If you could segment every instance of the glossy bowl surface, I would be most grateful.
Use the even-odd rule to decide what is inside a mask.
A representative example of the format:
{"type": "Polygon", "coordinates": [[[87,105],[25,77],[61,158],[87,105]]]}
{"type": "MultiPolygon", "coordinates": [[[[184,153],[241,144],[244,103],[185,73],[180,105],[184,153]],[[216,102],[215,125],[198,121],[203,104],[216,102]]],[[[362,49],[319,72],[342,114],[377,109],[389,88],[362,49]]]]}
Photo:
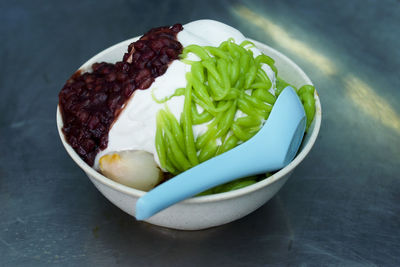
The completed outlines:
{"type": "MultiPolygon", "coordinates": [[[[291,163],[270,177],[247,187],[229,192],[212,195],[191,198],[176,204],[155,215],[147,220],[148,223],[165,227],[184,230],[200,230],[228,223],[243,217],[261,206],[274,196],[287,180],[296,167],[300,164],[310,151],[317,138],[321,122],[321,107],[318,95],[315,92],[316,108],[315,118],[304,139],[298,154],[291,163]]],[[[146,192],[131,188],[115,182],[102,175],[85,163],[65,140],[62,130],[63,123],[59,109],[57,106],[57,126],[62,143],[70,156],[87,175],[100,192],[115,205],[134,217],[136,201],[146,192]]],[[[312,83],[306,74],[291,60],[283,54],[268,46],[259,42],[252,40],[261,51],[275,60],[280,77],[297,87],[312,83]]],[[[137,37],[122,42],[104,50],[90,59],[79,68],[87,71],[93,63],[103,61],[113,63],[120,60],[127,49],[128,45],[138,39],[137,37]]]]}

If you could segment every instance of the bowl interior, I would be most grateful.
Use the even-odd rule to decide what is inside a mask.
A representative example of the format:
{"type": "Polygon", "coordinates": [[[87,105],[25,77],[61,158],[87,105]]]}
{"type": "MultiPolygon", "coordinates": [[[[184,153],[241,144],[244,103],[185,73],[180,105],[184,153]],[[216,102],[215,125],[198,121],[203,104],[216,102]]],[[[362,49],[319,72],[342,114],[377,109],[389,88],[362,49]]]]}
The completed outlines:
{"type": "MultiPolygon", "coordinates": [[[[313,145],[317,137],[319,131],[321,120],[321,108],[319,99],[317,93],[315,94],[316,106],[316,112],[314,120],[309,129],[308,133],[306,134],[298,154],[291,163],[270,177],[250,186],[240,189],[224,193],[191,198],[184,201],[197,203],[206,202],[210,202],[222,199],[233,198],[257,190],[270,184],[292,171],[305,157],[309,152],[313,145]]],[[[281,77],[294,86],[299,87],[305,84],[313,84],[307,76],[296,64],[284,55],[272,48],[259,42],[252,40],[261,51],[275,60],[279,75],[281,77]]],[[[61,114],[57,106],[57,125],[60,137],[65,148],[73,160],[88,174],[101,183],[123,193],[138,197],[142,196],[145,192],[115,182],[102,175],[85,163],[66,141],[62,129],[63,124],[61,114]]],[[[117,44],[99,53],[90,59],[79,68],[84,71],[89,70],[92,64],[96,62],[105,62],[114,63],[122,59],[123,55],[126,51],[129,44],[137,40],[140,37],[136,37],[117,44]]]]}

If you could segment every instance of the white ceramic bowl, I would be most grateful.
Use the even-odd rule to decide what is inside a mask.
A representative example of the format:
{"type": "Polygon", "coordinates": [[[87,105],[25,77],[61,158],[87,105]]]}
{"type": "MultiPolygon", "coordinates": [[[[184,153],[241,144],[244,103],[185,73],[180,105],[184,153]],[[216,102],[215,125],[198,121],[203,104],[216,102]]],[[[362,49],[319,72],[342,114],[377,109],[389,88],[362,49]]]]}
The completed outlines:
{"type": "MultiPolygon", "coordinates": [[[[290,164],[270,177],[257,183],[238,190],[212,195],[191,198],[176,204],[155,215],[146,221],[152,224],[182,230],[199,230],[228,223],[243,217],[252,212],[264,204],[275,195],[284,184],[298,164],[303,160],[310,151],[316,140],[321,125],[321,108],[319,98],[315,93],[316,107],[315,118],[305,138],[298,154],[290,164]]],[[[134,217],[136,201],[146,192],[131,188],[113,181],[100,174],[84,162],[66,141],[61,130],[63,125],[62,118],[57,107],[57,124],[60,137],[65,148],[70,156],[87,175],[100,192],[115,205],[134,217]]],[[[297,87],[307,84],[313,84],[307,76],[294,62],[284,55],[268,46],[257,41],[253,41],[261,51],[275,60],[280,77],[297,87]]],[[[80,69],[87,70],[93,63],[103,61],[112,63],[121,60],[129,44],[139,38],[135,37],[117,44],[101,52],[82,65],[80,69]]]]}

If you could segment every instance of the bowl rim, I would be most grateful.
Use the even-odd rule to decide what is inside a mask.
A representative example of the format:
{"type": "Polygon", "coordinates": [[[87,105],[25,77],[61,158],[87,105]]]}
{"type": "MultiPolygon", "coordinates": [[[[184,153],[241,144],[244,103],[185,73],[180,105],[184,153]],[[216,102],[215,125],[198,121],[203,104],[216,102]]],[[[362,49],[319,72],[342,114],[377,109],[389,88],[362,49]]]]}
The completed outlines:
{"type": "MultiPolygon", "coordinates": [[[[269,177],[258,182],[240,189],[227,192],[189,198],[181,202],[187,204],[195,204],[212,202],[225,200],[239,197],[258,190],[267,186],[284,177],[292,171],[301,163],[308,154],[316,141],[320,129],[322,114],[321,105],[317,90],[315,90],[314,99],[315,97],[316,110],[314,120],[312,124],[311,134],[307,143],[303,148],[289,164],[269,177]]],[[[147,192],[133,188],[127,186],[116,182],[106,177],[84,162],[68,143],[66,141],[62,129],[63,124],[59,106],[57,105],[56,119],[59,136],[67,152],[74,162],[87,174],[106,186],[125,194],[138,198],[142,196],[147,192]]],[[[310,79],[300,67],[293,61],[285,55],[271,47],[258,41],[248,38],[248,40],[252,41],[257,47],[266,49],[271,51],[288,62],[291,67],[294,68],[307,83],[313,85],[310,79]]],[[[96,61],[96,59],[118,47],[123,46],[135,41],[140,37],[134,37],[118,43],[98,53],[83,64],[78,70],[83,70],[85,69],[96,61]]]]}

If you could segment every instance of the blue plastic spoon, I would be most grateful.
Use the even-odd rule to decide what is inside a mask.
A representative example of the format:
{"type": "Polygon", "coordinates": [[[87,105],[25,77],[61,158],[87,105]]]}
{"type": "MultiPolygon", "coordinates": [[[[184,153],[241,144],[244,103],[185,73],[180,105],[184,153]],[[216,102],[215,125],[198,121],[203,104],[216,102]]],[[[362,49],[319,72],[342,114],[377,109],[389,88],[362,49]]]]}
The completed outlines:
{"type": "Polygon", "coordinates": [[[215,186],[220,185],[239,178],[281,169],[291,162],[297,152],[304,134],[306,123],[306,119],[304,109],[294,89],[290,87],[286,87],[280,94],[275,103],[267,121],[257,134],[247,141],[240,145],[224,153],[202,163],[180,174],[156,187],[137,200],[136,207],[136,211],[135,216],[137,220],[144,220],[152,216],[162,210],[176,203],[193,196],[215,186]]]}

